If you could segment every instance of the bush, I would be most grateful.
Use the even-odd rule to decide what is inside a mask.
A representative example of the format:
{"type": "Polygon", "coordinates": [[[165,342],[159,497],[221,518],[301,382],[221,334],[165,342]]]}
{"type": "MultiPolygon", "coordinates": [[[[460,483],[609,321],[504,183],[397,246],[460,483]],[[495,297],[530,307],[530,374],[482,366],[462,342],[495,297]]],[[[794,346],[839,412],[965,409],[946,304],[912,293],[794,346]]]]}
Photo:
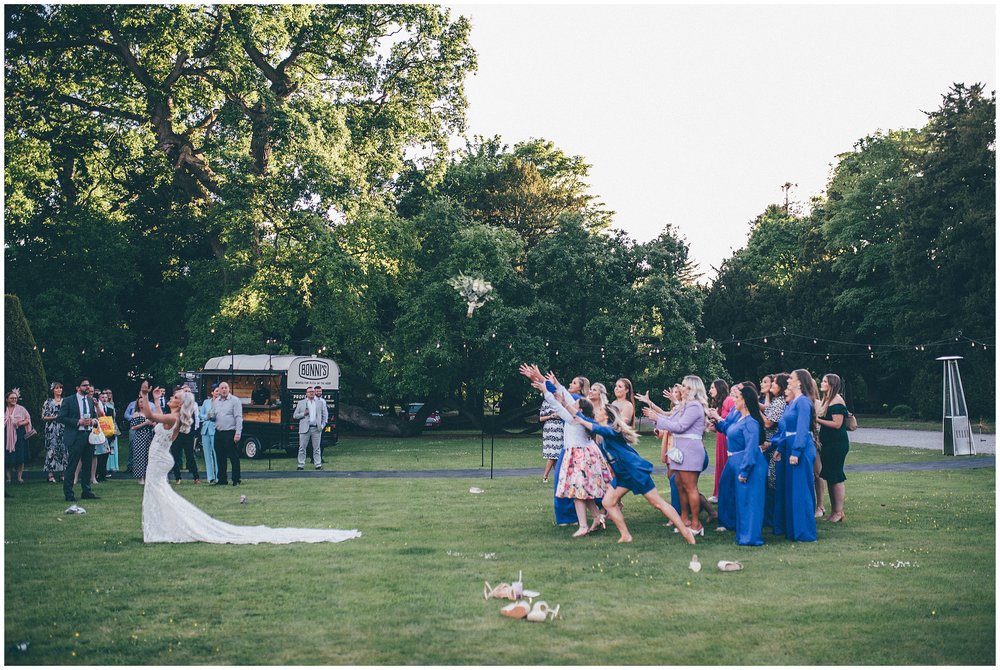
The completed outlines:
{"type": "Polygon", "coordinates": [[[41,408],[47,396],[46,390],[47,386],[45,374],[40,354],[37,350],[35,341],[17,296],[5,295],[5,391],[16,387],[20,389],[21,397],[20,404],[26,408],[31,416],[32,425],[39,434],[30,441],[32,456],[44,447],[44,427],[41,417],[41,408]]]}
{"type": "Polygon", "coordinates": [[[908,419],[914,417],[914,411],[909,405],[901,404],[892,408],[891,415],[897,418],[904,419],[908,419]]]}

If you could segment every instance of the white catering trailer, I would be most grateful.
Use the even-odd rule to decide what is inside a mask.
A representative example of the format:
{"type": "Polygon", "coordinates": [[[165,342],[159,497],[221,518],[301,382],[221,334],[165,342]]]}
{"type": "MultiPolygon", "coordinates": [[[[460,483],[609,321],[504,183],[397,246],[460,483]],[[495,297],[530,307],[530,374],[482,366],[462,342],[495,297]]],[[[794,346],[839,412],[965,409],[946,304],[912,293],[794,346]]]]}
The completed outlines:
{"type": "Polygon", "coordinates": [[[332,446],[338,442],[337,422],[338,418],[340,369],[336,362],[330,359],[307,356],[258,354],[254,355],[229,355],[212,358],[206,362],[202,370],[181,373],[182,381],[193,390],[200,406],[203,399],[209,396],[213,386],[225,381],[229,384],[231,393],[243,403],[243,430],[239,447],[241,452],[249,458],[257,458],[269,450],[283,450],[290,454],[298,453],[298,421],[292,418],[295,406],[304,397],[307,388],[319,386],[329,411],[329,420],[323,431],[322,446],[332,446]]]}

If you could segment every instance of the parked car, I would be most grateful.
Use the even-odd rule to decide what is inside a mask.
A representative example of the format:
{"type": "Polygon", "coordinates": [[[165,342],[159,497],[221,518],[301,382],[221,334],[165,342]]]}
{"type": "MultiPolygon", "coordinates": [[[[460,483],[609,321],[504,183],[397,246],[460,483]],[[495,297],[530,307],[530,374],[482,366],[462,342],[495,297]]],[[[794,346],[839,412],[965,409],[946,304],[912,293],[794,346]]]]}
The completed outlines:
{"type": "MultiPolygon", "coordinates": [[[[439,427],[442,423],[442,417],[439,411],[432,411],[427,417],[425,421],[425,427],[439,427]]],[[[409,403],[406,408],[405,413],[408,420],[413,420],[424,405],[424,403],[409,403]]]]}

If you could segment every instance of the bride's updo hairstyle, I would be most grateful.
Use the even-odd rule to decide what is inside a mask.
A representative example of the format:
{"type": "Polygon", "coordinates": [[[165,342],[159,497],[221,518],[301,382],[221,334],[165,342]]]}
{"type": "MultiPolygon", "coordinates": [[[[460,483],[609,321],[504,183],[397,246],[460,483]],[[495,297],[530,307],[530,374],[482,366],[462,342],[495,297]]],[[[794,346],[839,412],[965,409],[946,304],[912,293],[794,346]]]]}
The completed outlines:
{"type": "Polygon", "coordinates": [[[194,419],[194,413],[197,409],[193,394],[186,387],[181,389],[182,404],[180,410],[180,414],[179,431],[183,433],[189,433],[191,429],[194,419]]]}

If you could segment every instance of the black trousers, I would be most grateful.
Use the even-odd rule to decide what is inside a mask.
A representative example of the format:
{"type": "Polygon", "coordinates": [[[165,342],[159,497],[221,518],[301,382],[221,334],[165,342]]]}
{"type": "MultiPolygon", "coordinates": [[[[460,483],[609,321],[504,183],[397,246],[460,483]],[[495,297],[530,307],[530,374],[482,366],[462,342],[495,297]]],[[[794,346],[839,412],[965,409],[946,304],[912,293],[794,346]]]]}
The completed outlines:
{"type": "Polygon", "coordinates": [[[171,472],[172,476],[175,480],[181,480],[182,456],[187,458],[187,469],[192,475],[194,480],[200,480],[197,463],[194,454],[194,431],[187,433],[179,432],[171,445],[171,453],[174,459],[174,467],[171,472]]]}
{"type": "Polygon", "coordinates": [[[73,481],[76,471],[77,464],[81,463],[81,471],[80,478],[83,494],[91,494],[90,474],[94,455],[94,446],[89,443],[88,439],[89,431],[72,431],[66,430],[63,435],[67,447],[68,457],[63,483],[64,495],[68,500],[74,497],[74,486],[73,481]]]}
{"type": "Polygon", "coordinates": [[[95,478],[100,482],[106,481],[107,475],[107,464],[110,454],[109,452],[104,454],[95,456],[97,460],[97,467],[95,473],[95,478]]]}
{"type": "Polygon", "coordinates": [[[232,464],[232,480],[234,484],[241,483],[241,478],[240,461],[235,442],[235,430],[216,430],[215,443],[218,465],[218,475],[217,484],[223,485],[228,483],[227,474],[227,460],[232,464]]]}

